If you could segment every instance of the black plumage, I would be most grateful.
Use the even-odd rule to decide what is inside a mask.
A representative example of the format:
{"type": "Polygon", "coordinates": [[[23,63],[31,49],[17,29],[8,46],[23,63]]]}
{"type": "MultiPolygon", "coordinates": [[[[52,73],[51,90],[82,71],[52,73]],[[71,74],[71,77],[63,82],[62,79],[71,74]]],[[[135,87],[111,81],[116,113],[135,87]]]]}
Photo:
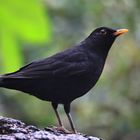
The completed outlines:
{"type": "Polygon", "coordinates": [[[35,61],[21,68],[17,71],[12,73],[1,75],[0,80],[0,87],[3,87],[22,91],[29,94],[33,95],[43,100],[49,101],[51,102],[57,116],[59,123],[62,128],[63,125],[58,115],[57,108],[58,104],[63,104],[66,113],[70,122],[73,132],[76,132],[70,114],[70,103],[75,99],[85,94],[95,85],[99,78],[102,72],[108,52],[115,39],[118,35],[122,34],[128,31],[127,29],[116,30],[105,27],[100,27],[94,31],[83,41],[79,44],[69,49],[65,50],[50,57],[37,61],[35,61]]]}

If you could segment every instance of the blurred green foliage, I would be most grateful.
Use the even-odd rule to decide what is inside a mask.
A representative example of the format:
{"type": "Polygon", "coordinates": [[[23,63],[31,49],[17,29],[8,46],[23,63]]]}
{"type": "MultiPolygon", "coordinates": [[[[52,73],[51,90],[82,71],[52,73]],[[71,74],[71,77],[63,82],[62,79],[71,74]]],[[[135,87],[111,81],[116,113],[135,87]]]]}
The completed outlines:
{"type": "MultiPolygon", "coordinates": [[[[28,63],[35,59],[38,59],[49,56],[73,45],[79,42],[92,32],[92,30],[100,26],[106,26],[114,28],[129,28],[129,33],[118,38],[111,49],[102,76],[94,89],[90,91],[87,95],[74,101],[72,105],[72,115],[76,124],[77,129],[81,132],[98,136],[108,140],[126,140],[129,136],[129,140],[135,140],[135,137],[140,136],[140,95],[139,91],[140,83],[140,20],[139,16],[140,14],[140,1],[138,0],[133,1],[129,0],[119,0],[115,1],[109,0],[108,1],[102,0],[43,0],[44,1],[36,0],[25,1],[12,0],[10,1],[6,0],[4,1],[0,1],[0,39],[2,39],[0,49],[0,63],[1,67],[0,72],[9,72],[14,70],[21,66],[23,62],[28,63]]],[[[0,99],[0,115],[4,115],[9,117],[13,117],[21,119],[26,122],[31,124],[35,124],[41,127],[53,124],[56,124],[56,119],[52,109],[47,103],[36,98],[17,91],[7,90],[1,90],[0,99]]],[[[69,126],[61,108],[60,107],[61,116],[67,127],[69,126]]]]}
{"type": "Polygon", "coordinates": [[[51,38],[51,26],[49,18],[46,11],[46,7],[44,7],[42,3],[37,0],[29,0],[31,1],[26,0],[22,1],[14,0],[8,1],[10,0],[1,0],[0,3],[0,25],[1,37],[0,35],[1,41],[1,49],[3,64],[4,71],[8,72],[13,71],[22,66],[23,64],[23,57],[21,51],[21,45],[19,44],[19,40],[32,43],[40,43],[49,42],[51,38]]]}

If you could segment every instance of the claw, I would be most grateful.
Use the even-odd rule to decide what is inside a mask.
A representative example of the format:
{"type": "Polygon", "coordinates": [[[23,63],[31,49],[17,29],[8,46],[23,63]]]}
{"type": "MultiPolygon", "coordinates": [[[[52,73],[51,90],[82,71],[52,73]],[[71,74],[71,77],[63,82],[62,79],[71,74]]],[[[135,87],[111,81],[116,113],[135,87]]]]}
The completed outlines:
{"type": "Polygon", "coordinates": [[[58,127],[54,127],[52,128],[58,131],[62,132],[66,134],[72,134],[74,132],[67,130],[64,126],[60,126],[58,127]]]}
{"type": "Polygon", "coordinates": [[[68,130],[63,126],[55,127],[57,126],[50,126],[52,127],[47,127],[46,130],[53,131],[57,131],[58,133],[58,131],[65,134],[73,134],[73,132],[68,130]]]}

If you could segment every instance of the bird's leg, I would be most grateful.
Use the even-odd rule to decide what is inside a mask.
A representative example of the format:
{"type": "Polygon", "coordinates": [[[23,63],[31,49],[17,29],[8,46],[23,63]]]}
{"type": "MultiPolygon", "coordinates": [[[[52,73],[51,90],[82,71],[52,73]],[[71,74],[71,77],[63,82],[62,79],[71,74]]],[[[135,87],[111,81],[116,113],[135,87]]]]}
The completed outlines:
{"type": "Polygon", "coordinates": [[[57,110],[58,104],[56,103],[52,103],[52,106],[56,115],[57,119],[58,119],[59,127],[52,127],[58,131],[64,131],[62,132],[66,133],[70,134],[72,132],[69,131],[64,127],[59,115],[58,111],[57,110]]]}
{"type": "Polygon", "coordinates": [[[76,135],[77,132],[74,125],[70,112],[70,104],[64,104],[64,109],[69,121],[71,128],[74,134],[75,133],[76,135]]]}
{"type": "Polygon", "coordinates": [[[63,127],[63,125],[58,112],[57,110],[58,104],[56,103],[52,103],[52,106],[56,115],[58,122],[60,127],[63,127]]]}

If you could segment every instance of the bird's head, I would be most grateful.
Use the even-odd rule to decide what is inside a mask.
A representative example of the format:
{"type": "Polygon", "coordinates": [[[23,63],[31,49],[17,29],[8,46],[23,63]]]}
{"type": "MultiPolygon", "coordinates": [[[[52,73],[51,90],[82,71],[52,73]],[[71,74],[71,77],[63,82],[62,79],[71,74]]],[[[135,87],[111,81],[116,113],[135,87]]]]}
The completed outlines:
{"type": "Polygon", "coordinates": [[[117,29],[117,30],[106,27],[100,27],[96,29],[88,36],[87,41],[89,41],[91,45],[91,48],[93,44],[94,49],[95,49],[108,52],[111,47],[111,46],[116,38],[117,37],[120,35],[124,34],[124,33],[128,32],[128,29],[117,29]]]}

